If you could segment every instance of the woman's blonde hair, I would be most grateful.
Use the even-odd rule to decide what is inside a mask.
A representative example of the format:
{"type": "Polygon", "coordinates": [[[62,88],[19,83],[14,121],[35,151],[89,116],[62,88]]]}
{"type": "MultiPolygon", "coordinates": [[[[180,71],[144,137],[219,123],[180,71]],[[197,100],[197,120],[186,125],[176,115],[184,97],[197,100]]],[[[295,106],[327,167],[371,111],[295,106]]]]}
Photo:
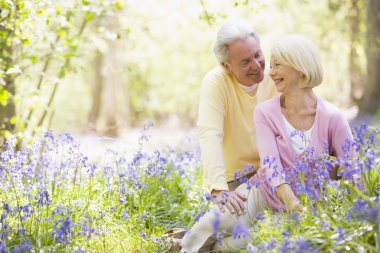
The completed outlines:
{"type": "Polygon", "coordinates": [[[272,56],[276,58],[280,63],[291,67],[300,72],[304,74],[304,81],[302,86],[301,84],[301,88],[309,87],[312,88],[317,86],[322,83],[323,77],[323,70],[320,57],[318,50],[314,44],[308,39],[300,35],[293,34],[295,35],[290,35],[283,38],[274,44],[271,51],[272,56]]]}

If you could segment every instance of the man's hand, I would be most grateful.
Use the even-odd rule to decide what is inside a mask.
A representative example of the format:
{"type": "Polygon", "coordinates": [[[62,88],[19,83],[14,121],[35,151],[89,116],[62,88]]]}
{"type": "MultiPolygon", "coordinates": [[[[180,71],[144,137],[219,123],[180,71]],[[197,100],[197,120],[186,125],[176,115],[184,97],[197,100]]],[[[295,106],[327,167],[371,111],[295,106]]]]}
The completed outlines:
{"type": "Polygon", "coordinates": [[[225,212],[227,209],[231,214],[238,213],[236,214],[241,215],[246,211],[246,207],[244,201],[248,198],[244,195],[235,191],[219,191],[213,190],[211,194],[213,203],[217,204],[221,212],[225,212]]]}

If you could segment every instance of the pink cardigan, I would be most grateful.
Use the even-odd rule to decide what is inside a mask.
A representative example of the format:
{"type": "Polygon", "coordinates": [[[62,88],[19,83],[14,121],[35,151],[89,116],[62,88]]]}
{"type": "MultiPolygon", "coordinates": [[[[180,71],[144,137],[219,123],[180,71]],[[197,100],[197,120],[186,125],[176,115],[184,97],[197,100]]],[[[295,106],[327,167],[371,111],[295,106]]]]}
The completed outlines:
{"type": "MultiPolygon", "coordinates": [[[[277,166],[281,169],[294,167],[294,163],[296,154],[290,142],[290,137],[286,129],[281,110],[280,101],[280,95],[271,99],[261,103],[255,108],[254,115],[254,123],[256,130],[257,144],[261,160],[260,163],[261,166],[257,173],[252,179],[261,182],[259,189],[261,193],[274,210],[278,210],[283,209],[283,204],[276,196],[272,190],[286,181],[278,177],[273,178],[267,184],[263,183],[264,175],[269,179],[274,171],[267,168],[263,165],[265,159],[269,156],[274,158],[277,166]]],[[[316,156],[325,152],[327,141],[329,155],[339,157],[343,155],[341,146],[345,140],[353,140],[352,134],[349,125],[337,107],[321,98],[318,98],[315,120],[313,126],[310,147],[314,148],[316,156]]]]}

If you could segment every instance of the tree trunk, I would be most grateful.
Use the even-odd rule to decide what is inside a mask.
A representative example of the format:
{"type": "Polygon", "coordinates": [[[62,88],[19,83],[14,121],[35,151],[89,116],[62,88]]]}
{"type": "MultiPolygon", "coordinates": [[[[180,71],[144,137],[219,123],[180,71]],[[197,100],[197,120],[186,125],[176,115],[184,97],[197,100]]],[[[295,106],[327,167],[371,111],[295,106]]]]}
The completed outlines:
{"type": "MultiPolygon", "coordinates": [[[[105,134],[109,136],[117,136],[121,126],[126,126],[128,121],[129,113],[127,90],[125,90],[126,72],[123,66],[123,44],[119,39],[115,38],[108,43],[108,50],[104,55],[104,69],[103,73],[104,87],[104,100],[105,126],[105,134]]],[[[121,31],[119,21],[117,16],[112,16],[107,19],[109,26],[109,30],[116,34],[121,31]]]]}
{"type": "Polygon", "coordinates": [[[5,79],[5,89],[8,93],[9,95],[8,100],[6,106],[4,106],[0,105],[0,118],[1,130],[9,131],[9,132],[13,133],[15,129],[15,125],[10,122],[11,118],[16,116],[16,108],[14,102],[13,97],[15,94],[16,89],[15,88],[15,81],[13,77],[9,75],[7,75],[5,79]]]}
{"type": "MultiPolygon", "coordinates": [[[[11,123],[11,119],[16,116],[16,108],[13,97],[14,97],[16,91],[15,80],[15,74],[6,74],[4,80],[5,84],[3,88],[8,94],[7,102],[5,106],[0,104],[0,145],[4,142],[6,137],[5,132],[13,134],[16,131],[16,125],[11,123]]],[[[3,64],[5,71],[14,65],[13,60],[13,43],[14,32],[10,30],[7,30],[8,36],[5,41],[1,41],[1,46],[3,47],[1,50],[1,56],[3,64]]]]}
{"type": "Polygon", "coordinates": [[[358,48],[361,44],[362,34],[360,30],[360,26],[362,23],[362,16],[363,14],[360,8],[361,0],[351,0],[351,5],[349,11],[348,18],[350,29],[350,34],[349,32],[350,40],[349,65],[350,83],[350,99],[353,104],[358,104],[359,100],[362,99],[363,93],[364,76],[361,70],[360,59],[359,60],[358,48]]]}
{"type": "Polygon", "coordinates": [[[100,110],[102,102],[101,96],[103,91],[104,83],[103,77],[101,73],[103,64],[103,55],[99,50],[96,54],[94,63],[95,75],[94,86],[92,92],[92,104],[91,109],[89,115],[87,129],[88,127],[88,131],[95,132],[97,131],[97,122],[100,114],[100,110]]]}
{"type": "Polygon", "coordinates": [[[366,46],[367,68],[367,80],[366,84],[364,88],[364,94],[363,99],[359,106],[360,113],[361,115],[372,114],[376,113],[380,108],[380,41],[380,0],[368,0],[367,13],[367,23],[366,46]]]}

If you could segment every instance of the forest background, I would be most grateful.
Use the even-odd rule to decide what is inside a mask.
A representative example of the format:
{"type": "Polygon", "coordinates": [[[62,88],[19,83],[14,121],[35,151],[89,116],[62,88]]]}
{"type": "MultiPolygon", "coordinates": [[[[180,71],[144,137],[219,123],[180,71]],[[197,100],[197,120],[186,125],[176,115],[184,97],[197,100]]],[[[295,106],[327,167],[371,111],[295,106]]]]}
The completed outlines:
{"type": "Polygon", "coordinates": [[[244,18],[261,34],[261,42],[268,64],[271,44],[286,34],[299,33],[313,40],[321,51],[325,74],[324,83],[316,89],[318,94],[341,107],[348,118],[365,115],[378,117],[380,105],[380,52],[379,0],[323,0],[319,1],[297,0],[201,0],[197,1],[171,0],[152,1],[148,0],[131,1],[111,0],[82,1],[72,0],[60,1],[36,0],[32,1],[12,0],[1,0],[0,27],[0,115],[3,140],[12,134],[16,134],[18,138],[27,141],[42,130],[51,129],[56,132],[89,133],[114,137],[122,134],[125,130],[141,126],[149,120],[157,126],[170,126],[184,129],[194,126],[196,118],[199,89],[203,76],[217,64],[212,53],[212,48],[218,28],[228,18],[244,18]]]}

